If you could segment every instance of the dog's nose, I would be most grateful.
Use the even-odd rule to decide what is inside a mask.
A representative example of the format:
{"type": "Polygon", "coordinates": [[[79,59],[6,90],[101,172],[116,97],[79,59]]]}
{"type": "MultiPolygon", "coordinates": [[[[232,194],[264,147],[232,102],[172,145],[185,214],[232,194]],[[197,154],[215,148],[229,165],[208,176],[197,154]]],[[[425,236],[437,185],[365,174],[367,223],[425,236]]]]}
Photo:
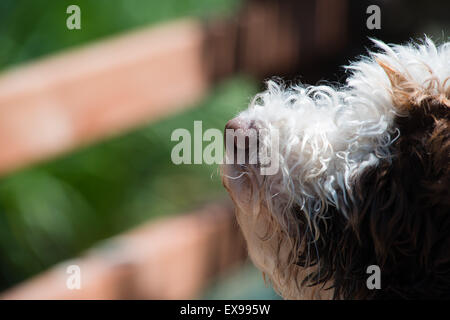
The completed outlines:
{"type": "Polygon", "coordinates": [[[237,117],[232,119],[228,121],[225,127],[224,141],[227,152],[233,150],[234,158],[237,163],[250,163],[250,161],[257,153],[257,147],[258,142],[257,129],[253,121],[242,119],[237,117]]]}
{"type": "Polygon", "coordinates": [[[227,129],[238,130],[238,129],[245,130],[250,127],[250,122],[237,118],[233,118],[226,123],[225,130],[227,129]]]}
{"type": "Polygon", "coordinates": [[[227,135],[230,139],[233,138],[229,143],[228,147],[231,147],[231,143],[233,143],[235,148],[247,150],[249,147],[250,140],[257,138],[257,133],[256,128],[253,121],[245,120],[237,117],[230,120],[226,123],[224,135],[225,139],[225,144],[227,147],[227,135]]]}

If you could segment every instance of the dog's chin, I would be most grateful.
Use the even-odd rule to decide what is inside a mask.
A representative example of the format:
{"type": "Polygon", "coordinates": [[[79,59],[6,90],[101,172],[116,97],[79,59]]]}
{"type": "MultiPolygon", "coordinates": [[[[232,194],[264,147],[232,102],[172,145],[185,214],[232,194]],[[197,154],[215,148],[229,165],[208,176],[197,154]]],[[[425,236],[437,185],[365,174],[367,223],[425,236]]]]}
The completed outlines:
{"type": "Polygon", "coordinates": [[[222,174],[222,178],[223,184],[237,208],[241,210],[247,211],[251,210],[251,205],[254,201],[254,189],[254,184],[258,182],[254,175],[254,170],[248,165],[229,164],[225,164],[221,166],[222,174]]]}
{"type": "Polygon", "coordinates": [[[250,165],[222,165],[222,171],[223,183],[236,207],[236,218],[246,240],[249,256],[258,269],[262,271],[265,279],[269,280],[276,292],[286,299],[331,299],[333,290],[324,291],[317,287],[301,287],[302,280],[313,270],[302,268],[295,263],[297,249],[292,238],[288,237],[266,207],[261,190],[264,177],[260,175],[257,167],[250,165]]]}

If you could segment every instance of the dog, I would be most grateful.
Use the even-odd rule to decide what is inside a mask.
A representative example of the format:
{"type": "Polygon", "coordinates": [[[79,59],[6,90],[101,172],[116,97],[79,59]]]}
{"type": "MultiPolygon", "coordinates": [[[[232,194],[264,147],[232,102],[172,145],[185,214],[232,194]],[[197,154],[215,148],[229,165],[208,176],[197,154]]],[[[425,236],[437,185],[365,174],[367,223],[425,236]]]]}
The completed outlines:
{"type": "Polygon", "coordinates": [[[222,180],[236,207],[236,217],[246,241],[250,258],[284,299],[397,299],[450,298],[450,42],[437,45],[427,37],[423,41],[401,45],[390,45],[374,39],[374,51],[345,67],[349,75],[344,86],[338,87],[327,85],[312,86],[298,85],[289,87],[274,81],[268,81],[267,90],[255,96],[248,108],[226,124],[226,152],[228,161],[222,167],[222,180]],[[276,161],[278,169],[275,174],[262,174],[261,157],[250,157],[250,131],[256,132],[256,155],[270,154],[271,161],[276,161]],[[379,268],[381,278],[379,288],[368,286],[369,265],[379,268]],[[234,151],[247,153],[243,163],[235,163],[234,151]],[[240,133],[227,138],[229,130],[240,133]],[[273,148],[274,135],[278,139],[277,148],[273,148]]]}

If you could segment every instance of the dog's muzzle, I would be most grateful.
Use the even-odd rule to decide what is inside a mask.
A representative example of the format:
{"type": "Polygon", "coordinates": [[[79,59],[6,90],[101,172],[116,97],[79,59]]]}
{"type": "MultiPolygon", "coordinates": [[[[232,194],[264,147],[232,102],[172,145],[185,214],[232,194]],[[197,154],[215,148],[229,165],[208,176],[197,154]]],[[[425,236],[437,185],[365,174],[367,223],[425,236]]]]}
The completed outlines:
{"type": "Polygon", "coordinates": [[[225,127],[224,137],[224,141],[228,159],[228,161],[233,161],[233,164],[258,164],[258,130],[254,121],[245,120],[237,117],[228,121],[225,127]]]}

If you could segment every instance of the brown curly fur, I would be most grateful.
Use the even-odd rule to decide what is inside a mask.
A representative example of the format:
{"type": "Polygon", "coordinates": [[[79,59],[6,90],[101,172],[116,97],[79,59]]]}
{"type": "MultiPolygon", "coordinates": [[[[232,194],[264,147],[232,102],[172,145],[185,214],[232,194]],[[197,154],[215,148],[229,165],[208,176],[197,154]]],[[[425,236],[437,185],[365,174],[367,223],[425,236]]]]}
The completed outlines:
{"type": "Polygon", "coordinates": [[[355,200],[350,209],[349,220],[338,214],[332,214],[333,219],[327,222],[327,231],[322,223],[320,232],[323,238],[317,244],[319,263],[317,259],[309,262],[305,252],[299,255],[298,265],[304,267],[316,265],[317,269],[304,280],[304,284],[319,285],[329,282],[334,290],[333,299],[388,299],[392,298],[425,299],[433,298],[450,299],[450,114],[449,93],[438,96],[419,95],[413,89],[405,87],[402,77],[391,73],[396,71],[385,68],[393,85],[393,100],[399,110],[403,110],[406,115],[396,117],[395,124],[401,132],[400,138],[393,145],[394,159],[391,163],[386,161],[380,165],[365,172],[354,187],[355,200]],[[367,274],[365,269],[370,265],[379,265],[381,272],[382,290],[369,290],[366,285],[367,274]]]}

